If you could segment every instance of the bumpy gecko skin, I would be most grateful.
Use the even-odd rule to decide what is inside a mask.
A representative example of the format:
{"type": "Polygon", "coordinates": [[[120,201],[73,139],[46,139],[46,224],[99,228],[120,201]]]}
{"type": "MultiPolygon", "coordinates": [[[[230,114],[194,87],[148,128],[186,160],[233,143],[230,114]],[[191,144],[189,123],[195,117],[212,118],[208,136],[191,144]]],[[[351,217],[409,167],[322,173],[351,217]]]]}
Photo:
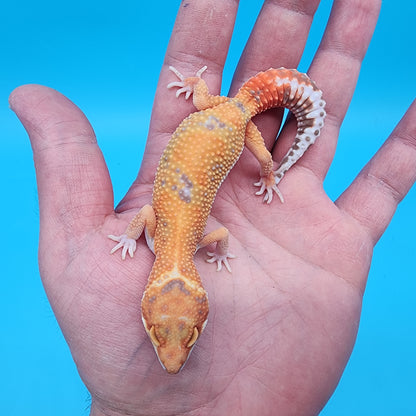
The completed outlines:
{"type": "Polygon", "coordinates": [[[260,187],[256,195],[264,195],[263,201],[270,204],[274,191],[283,203],[283,198],[277,186],[287,171],[304,153],[320,134],[325,114],[322,93],[307,75],[283,68],[267,70],[256,75],[245,83],[234,98],[211,95],[201,76],[206,67],[202,68],[194,77],[185,78],[176,68],[170,67],[180,80],[168,84],[168,88],[177,87],[177,97],[184,93],[186,99],[193,93],[193,102],[198,111],[185,118],[174,133],[161,157],[155,178],[152,205],[145,205],[133,219],[122,236],[108,236],[118,243],[110,253],[122,248],[122,259],[128,253],[132,258],[136,249],[136,241],[144,231],[148,245],[155,255],[155,261],[143,295],[141,308],[143,324],[163,367],[170,373],[177,373],[183,366],[206,324],[208,315],[208,299],[193,261],[193,255],[200,248],[216,242],[216,251],[209,253],[208,262],[216,262],[218,271],[223,266],[231,272],[228,259],[235,257],[228,252],[228,230],[224,228],[203,235],[215,196],[221,184],[239,158],[245,145],[260,162],[260,180],[254,184],[260,187]],[[293,144],[275,172],[271,154],[265,147],[263,138],[251,119],[254,115],[273,107],[286,107],[296,116],[298,128],[293,144]]]}

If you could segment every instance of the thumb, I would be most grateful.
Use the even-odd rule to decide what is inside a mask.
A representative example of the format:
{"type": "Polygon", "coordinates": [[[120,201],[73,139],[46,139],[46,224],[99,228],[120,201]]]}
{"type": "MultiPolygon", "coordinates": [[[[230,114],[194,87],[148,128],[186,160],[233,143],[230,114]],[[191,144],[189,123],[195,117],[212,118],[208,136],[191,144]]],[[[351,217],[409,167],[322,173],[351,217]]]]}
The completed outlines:
{"type": "Polygon", "coordinates": [[[10,106],[22,123],[28,133],[33,151],[38,187],[40,213],[41,243],[48,240],[48,249],[55,251],[60,249],[61,242],[80,238],[92,228],[99,226],[107,215],[113,211],[113,195],[108,171],[91,126],[81,110],[68,99],[53,89],[37,85],[26,85],[18,88],[11,93],[9,100],[10,106]]]}

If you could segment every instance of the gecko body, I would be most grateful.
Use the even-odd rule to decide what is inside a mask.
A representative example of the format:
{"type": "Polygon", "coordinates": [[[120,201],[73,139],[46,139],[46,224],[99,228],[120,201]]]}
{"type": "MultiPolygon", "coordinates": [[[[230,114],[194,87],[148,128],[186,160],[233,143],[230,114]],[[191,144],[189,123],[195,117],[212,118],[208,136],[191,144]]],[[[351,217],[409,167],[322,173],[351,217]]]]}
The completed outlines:
{"type": "Polygon", "coordinates": [[[264,195],[264,202],[271,203],[274,191],[283,202],[283,198],[277,186],[287,170],[298,160],[319,135],[325,115],[322,93],[305,74],[283,68],[266,70],[249,79],[240,89],[234,98],[210,95],[201,75],[206,68],[202,68],[195,77],[184,78],[176,69],[170,67],[180,80],[168,85],[169,89],[177,86],[177,96],[184,93],[186,99],[193,93],[193,101],[198,111],[185,118],[173,134],[161,157],[155,178],[152,205],[145,205],[132,220],[122,236],[108,236],[118,243],[113,249],[112,253],[121,248],[123,260],[128,252],[132,258],[136,247],[136,241],[144,230],[149,248],[155,253],[155,260],[143,295],[141,307],[143,324],[163,367],[170,373],[177,373],[183,366],[206,324],[209,310],[207,295],[193,261],[194,254],[200,248],[216,242],[216,248],[207,261],[217,263],[217,271],[223,266],[231,271],[228,259],[235,257],[228,252],[228,230],[223,227],[204,236],[205,226],[218,189],[240,156],[245,145],[260,162],[260,180],[255,185],[260,187],[257,195],[264,195]],[[273,107],[286,107],[297,117],[298,129],[293,144],[275,172],[271,155],[264,145],[264,140],[251,119],[254,115],[273,107]]]}

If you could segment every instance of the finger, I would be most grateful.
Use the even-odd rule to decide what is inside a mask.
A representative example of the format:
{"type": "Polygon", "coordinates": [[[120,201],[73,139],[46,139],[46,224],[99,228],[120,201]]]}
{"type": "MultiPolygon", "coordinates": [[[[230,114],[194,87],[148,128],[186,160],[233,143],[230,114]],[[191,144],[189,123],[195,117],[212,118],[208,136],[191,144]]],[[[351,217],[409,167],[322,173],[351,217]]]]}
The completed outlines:
{"type": "Polygon", "coordinates": [[[232,94],[251,76],[270,67],[281,67],[293,68],[298,65],[304,49],[314,14],[319,4],[319,0],[306,0],[294,2],[283,0],[266,0],[261,10],[244,50],[236,71],[231,89],[232,94]]]}
{"type": "Polygon", "coordinates": [[[83,114],[72,102],[56,91],[39,85],[27,85],[18,88],[11,93],[9,100],[11,109],[15,112],[27,131],[32,145],[37,178],[42,232],[51,236],[50,245],[62,232],[72,236],[78,236],[101,224],[105,216],[113,211],[113,199],[110,180],[107,169],[91,126],[83,114]]]}
{"type": "Polygon", "coordinates": [[[357,220],[367,231],[375,244],[386,229],[398,205],[414,183],[416,179],[416,99],[388,139],[381,148],[360,173],[350,186],[339,198],[336,203],[338,207],[357,220]]]}
{"type": "MultiPolygon", "coordinates": [[[[326,108],[327,114],[321,136],[296,165],[306,167],[323,180],[328,170],[334,156],[339,130],[351,100],[357,81],[362,61],[366,52],[376,24],[380,8],[380,0],[371,0],[364,2],[357,0],[335,0],[333,8],[322,41],[310,67],[309,74],[323,92],[323,98],[326,102],[326,108]]],[[[285,127],[274,153],[277,161],[281,158],[287,150],[295,134],[296,126],[295,120],[291,120],[285,127]]]]}

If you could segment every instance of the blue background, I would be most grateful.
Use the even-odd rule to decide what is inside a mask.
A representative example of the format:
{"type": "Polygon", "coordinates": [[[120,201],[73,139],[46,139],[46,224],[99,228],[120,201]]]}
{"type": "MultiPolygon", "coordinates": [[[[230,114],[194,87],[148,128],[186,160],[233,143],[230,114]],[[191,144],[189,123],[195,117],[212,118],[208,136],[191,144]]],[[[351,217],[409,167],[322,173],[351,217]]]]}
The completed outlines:
{"type": "MultiPolygon", "coordinates": [[[[44,1],[15,0],[1,5],[0,24],[1,66],[0,71],[0,123],[1,129],[0,172],[2,235],[0,250],[2,259],[0,316],[2,321],[0,343],[1,377],[0,386],[1,412],[6,415],[88,415],[89,395],[80,380],[68,349],[43,291],[37,267],[38,208],[35,175],[29,142],[23,128],[8,107],[7,98],[12,89],[24,83],[40,83],[56,88],[80,106],[92,123],[107,161],[115,188],[116,201],[120,199],[137,173],[144,147],[156,83],[178,6],[180,1],[142,2],[127,0],[120,3],[94,0],[44,1]]],[[[362,318],[356,346],[337,390],[321,414],[327,416],[415,414],[416,326],[414,301],[416,286],[414,249],[416,193],[413,188],[400,207],[388,230],[376,247],[363,307],[362,318]]],[[[415,5],[413,0],[398,2],[384,1],[378,25],[363,66],[357,89],[342,129],[338,149],[325,186],[331,197],[336,198],[383,142],[415,96],[414,70],[416,66],[414,24],[415,5]]],[[[260,1],[242,0],[224,78],[225,94],[234,68],[261,5],[260,1]]],[[[320,38],[332,2],[323,0],[320,7],[300,70],[306,70],[320,38]]]]}

